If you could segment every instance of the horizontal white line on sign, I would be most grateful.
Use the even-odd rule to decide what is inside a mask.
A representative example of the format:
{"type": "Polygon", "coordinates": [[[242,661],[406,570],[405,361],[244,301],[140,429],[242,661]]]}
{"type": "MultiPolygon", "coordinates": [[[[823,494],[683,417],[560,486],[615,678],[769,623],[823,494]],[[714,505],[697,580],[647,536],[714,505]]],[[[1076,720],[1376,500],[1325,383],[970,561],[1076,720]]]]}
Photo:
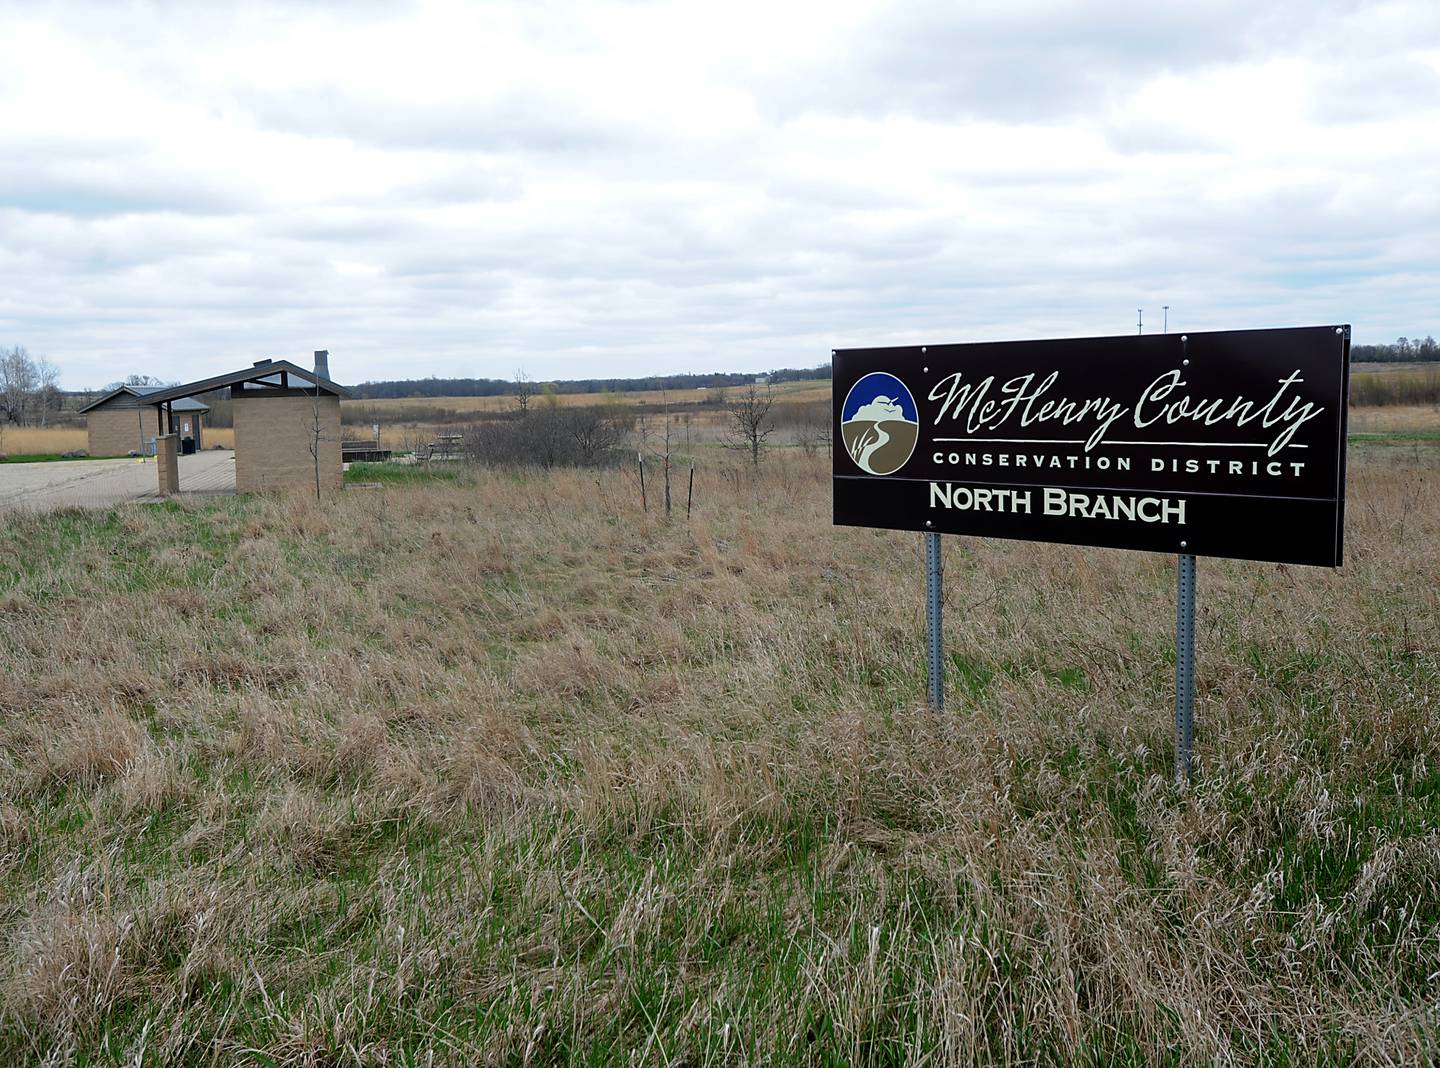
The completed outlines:
{"type": "Polygon", "coordinates": [[[1335,502],[1335,496],[1302,496],[1215,491],[1162,489],[1154,487],[1099,485],[1057,485],[1052,482],[1004,482],[993,480],[925,477],[915,478],[902,478],[894,476],[846,475],[832,474],[832,480],[853,483],[882,481],[888,483],[907,483],[919,486],[930,482],[987,488],[1041,489],[1052,488],[1082,493],[1135,494],[1159,495],[1174,498],[1237,498],[1285,501],[1335,502]]]}
{"type": "MultiPolygon", "coordinates": [[[[1105,445],[1212,447],[1222,448],[1243,447],[1270,448],[1270,443],[1234,443],[1212,442],[1158,441],[1126,441],[1105,439],[1098,444],[1105,445]]],[[[959,437],[935,437],[929,440],[935,442],[958,443],[1013,443],[1058,445],[1062,444],[1073,445],[1085,444],[1086,439],[1026,439],[959,437]]],[[[1286,448],[1309,448],[1304,444],[1290,443],[1286,448]]]]}

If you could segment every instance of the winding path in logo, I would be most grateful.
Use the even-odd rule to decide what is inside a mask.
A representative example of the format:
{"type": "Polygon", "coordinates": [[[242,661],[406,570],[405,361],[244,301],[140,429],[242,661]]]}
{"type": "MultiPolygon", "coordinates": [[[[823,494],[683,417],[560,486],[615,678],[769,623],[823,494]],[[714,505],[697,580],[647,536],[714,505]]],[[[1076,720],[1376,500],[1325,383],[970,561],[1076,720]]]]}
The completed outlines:
{"type": "Polygon", "coordinates": [[[878,423],[873,425],[869,432],[857,439],[852,457],[863,470],[873,474],[882,473],[875,470],[870,461],[874,454],[888,443],[891,439],[891,435],[884,429],[883,425],[878,423]]]}

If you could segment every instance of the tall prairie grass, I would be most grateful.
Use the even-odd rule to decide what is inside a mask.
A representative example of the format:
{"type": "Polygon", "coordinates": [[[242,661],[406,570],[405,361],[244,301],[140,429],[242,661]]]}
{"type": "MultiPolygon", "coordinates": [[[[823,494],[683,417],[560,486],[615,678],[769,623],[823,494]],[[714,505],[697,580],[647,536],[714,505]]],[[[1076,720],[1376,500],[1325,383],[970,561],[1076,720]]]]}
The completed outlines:
{"type": "Polygon", "coordinates": [[[1440,410],[1440,362],[1417,365],[1393,365],[1381,371],[1371,371],[1358,364],[1352,367],[1350,390],[1350,402],[1353,408],[1368,408],[1386,406],[1426,406],[1440,410]]]}
{"type": "Polygon", "coordinates": [[[85,428],[53,427],[44,428],[7,426],[0,424],[0,454],[13,455],[28,455],[57,454],[73,450],[82,450],[87,447],[88,437],[85,428]]]}
{"type": "Polygon", "coordinates": [[[0,534],[0,1063],[58,1064],[1419,1064],[1434,1060],[1440,959],[1440,662],[1440,457],[1435,450],[1353,450],[1346,566],[1338,572],[1206,559],[1200,563],[1198,773],[1188,790],[1170,782],[1174,563],[1166,556],[947,538],[948,713],[923,710],[922,548],[916,535],[832,527],[823,465],[778,456],[758,479],[703,468],[690,524],[644,512],[625,472],[477,473],[454,482],[349,492],[332,501],[257,498],[20,518],[0,534]]]}

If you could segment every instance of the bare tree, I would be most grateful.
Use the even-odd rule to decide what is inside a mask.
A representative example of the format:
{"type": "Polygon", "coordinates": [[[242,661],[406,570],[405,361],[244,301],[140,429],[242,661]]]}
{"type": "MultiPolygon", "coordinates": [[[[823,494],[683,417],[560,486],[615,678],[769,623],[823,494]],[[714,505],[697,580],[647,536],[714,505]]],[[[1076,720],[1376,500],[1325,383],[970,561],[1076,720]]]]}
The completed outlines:
{"type": "Polygon", "coordinates": [[[23,425],[38,386],[39,376],[35,363],[23,346],[15,346],[8,350],[0,350],[0,412],[9,421],[18,425],[23,425]]]}
{"type": "Polygon", "coordinates": [[[623,426],[613,411],[600,407],[588,407],[570,409],[568,422],[575,451],[575,462],[581,466],[597,466],[611,457],[620,444],[624,434],[623,426]]]}
{"type": "Polygon", "coordinates": [[[516,369],[515,380],[514,398],[517,409],[523,414],[528,412],[530,403],[537,391],[536,385],[528,376],[523,367],[516,369]]]}
{"type": "Polygon", "coordinates": [[[665,514],[668,520],[672,512],[672,498],[671,479],[673,467],[673,424],[668,397],[668,390],[661,389],[661,417],[663,424],[663,433],[657,434],[642,432],[643,439],[647,448],[660,463],[663,473],[665,514]]]}
{"type": "Polygon", "coordinates": [[[807,457],[814,457],[822,445],[826,448],[829,456],[831,416],[828,403],[823,402],[814,402],[805,406],[800,410],[796,433],[797,441],[807,457]]]}
{"type": "Polygon", "coordinates": [[[763,454],[768,447],[767,440],[774,430],[772,411],[775,401],[774,389],[768,382],[761,386],[752,381],[732,401],[728,410],[728,424],[722,444],[726,448],[748,454],[753,467],[757,470],[763,454]]]}
{"type": "Polygon", "coordinates": [[[312,457],[315,483],[315,493],[317,501],[321,499],[321,445],[325,438],[321,412],[319,387],[317,385],[312,396],[311,419],[307,426],[307,446],[312,457]]]}
{"type": "Polygon", "coordinates": [[[626,422],[605,409],[593,407],[573,408],[540,403],[525,417],[480,420],[470,425],[464,436],[464,452],[471,462],[497,466],[537,466],[547,469],[559,466],[600,466],[614,461],[626,431],[626,422]]]}
{"type": "Polygon", "coordinates": [[[17,425],[24,425],[36,419],[42,426],[46,424],[49,413],[60,409],[63,397],[59,389],[59,368],[44,357],[31,357],[23,346],[15,346],[7,350],[0,349],[0,416],[17,425]]]}
{"type": "Polygon", "coordinates": [[[45,357],[41,357],[35,360],[36,380],[35,402],[39,412],[41,427],[47,425],[48,414],[52,411],[59,411],[64,397],[59,388],[59,368],[45,357]]]}

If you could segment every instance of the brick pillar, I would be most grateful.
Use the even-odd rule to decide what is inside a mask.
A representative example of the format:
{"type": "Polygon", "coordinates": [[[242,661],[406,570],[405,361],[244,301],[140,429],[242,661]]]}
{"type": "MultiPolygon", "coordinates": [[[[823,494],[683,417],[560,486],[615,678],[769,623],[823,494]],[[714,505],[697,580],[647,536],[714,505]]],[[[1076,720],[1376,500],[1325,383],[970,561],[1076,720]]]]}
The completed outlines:
{"type": "Polygon", "coordinates": [[[159,483],[159,495],[164,496],[174,495],[179,489],[177,448],[178,444],[177,436],[173,434],[157,436],[156,443],[156,455],[159,483]]]}

